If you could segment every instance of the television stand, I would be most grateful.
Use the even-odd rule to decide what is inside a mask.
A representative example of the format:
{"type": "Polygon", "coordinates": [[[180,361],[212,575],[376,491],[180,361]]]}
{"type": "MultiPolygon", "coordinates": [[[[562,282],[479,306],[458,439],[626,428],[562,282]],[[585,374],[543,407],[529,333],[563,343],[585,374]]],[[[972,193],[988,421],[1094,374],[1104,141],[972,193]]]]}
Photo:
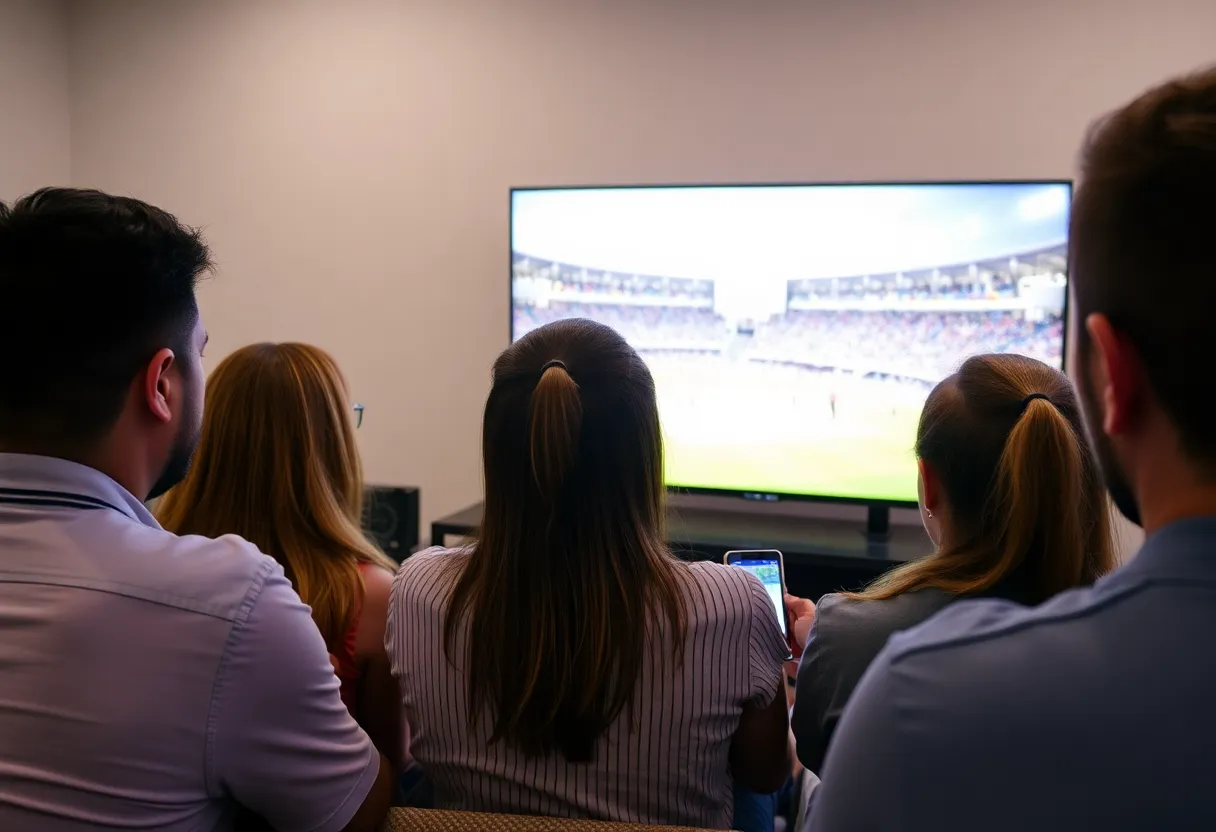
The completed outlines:
{"type": "MultiPolygon", "coordinates": [[[[871,509],[871,522],[880,521],[875,536],[859,528],[858,520],[819,519],[734,511],[668,506],[668,541],[675,553],[688,560],[711,559],[720,562],[725,552],[732,549],[780,549],[785,555],[786,583],[794,594],[816,599],[824,593],[844,589],[858,589],[888,569],[932,552],[932,545],[921,526],[890,524],[889,508],[871,509]]],[[[431,544],[446,545],[474,533],[482,519],[482,504],[477,504],[431,523],[431,544]]]]}
{"type": "Polygon", "coordinates": [[[890,511],[887,506],[869,505],[867,515],[867,522],[864,534],[869,541],[880,542],[889,540],[891,536],[890,511]]]}

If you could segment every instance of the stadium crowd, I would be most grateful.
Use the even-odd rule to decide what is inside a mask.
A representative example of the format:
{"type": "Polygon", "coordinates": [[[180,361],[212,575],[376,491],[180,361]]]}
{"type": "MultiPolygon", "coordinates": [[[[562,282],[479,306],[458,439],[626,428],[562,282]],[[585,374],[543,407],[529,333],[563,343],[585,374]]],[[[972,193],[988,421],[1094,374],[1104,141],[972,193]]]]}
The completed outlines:
{"type": "MultiPolygon", "coordinates": [[[[846,299],[885,302],[917,300],[991,300],[1017,297],[1020,277],[1056,274],[1066,255],[1063,247],[1052,247],[997,261],[913,272],[791,280],[788,285],[788,300],[795,305],[803,302],[846,299]]],[[[713,280],[626,274],[591,269],[571,264],[554,263],[516,254],[512,273],[518,278],[538,278],[551,281],[554,296],[577,296],[671,298],[680,301],[712,301],[715,293],[713,280]]]]}
{"type": "Polygon", "coordinates": [[[604,297],[640,297],[669,298],[690,301],[712,301],[714,289],[712,281],[686,278],[628,274],[591,270],[573,265],[551,263],[533,258],[516,256],[512,273],[520,278],[539,277],[550,279],[554,296],[579,295],[594,295],[604,297]]]}
{"type": "Polygon", "coordinates": [[[1021,353],[1058,366],[1061,362],[1062,322],[1057,318],[1035,323],[1025,319],[1019,312],[924,313],[888,311],[856,312],[791,311],[762,326],[755,335],[751,354],[760,357],[825,366],[883,371],[935,380],[950,374],[969,355],[980,353],[1021,353]]]}
{"type": "Polygon", "coordinates": [[[710,309],[673,306],[634,306],[554,302],[545,307],[516,306],[515,315],[515,334],[517,338],[543,325],[561,320],[578,317],[591,319],[611,327],[633,344],[645,349],[700,349],[725,344],[729,334],[725,320],[710,309]]]}
{"type": "Polygon", "coordinates": [[[818,278],[790,281],[788,299],[793,303],[846,299],[879,301],[938,300],[989,300],[1017,297],[1019,290],[1019,280],[1025,276],[1040,277],[1058,275],[1066,256],[1066,246],[1054,246],[1010,258],[910,272],[818,278]]]}
{"type": "MultiPolygon", "coordinates": [[[[1062,359],[1063,323],[1058,316],[1034,323],[1019,312],[963,312],[955,313],[883,311],[790,311],[756,328],[747,338],[743,357],[881,373],[934,381],[953,372],[968,354],[1017,352],[1057,366],[1062,359]]],[[[725,319],[709,310],[672,307],[563,303],[554,303],[545,308],[516,305],[514,334],[517,338],[547,323],[575,317],[589,318],[612,327],[639,349],[725,349],[734,336],[725,319]]]]}
{"type": "MultiPolygon", "coordinates": [[[[884,301],[962,299],[980,300],[1017,297],[1017,283],[1014,275],[1007,271],[984,271],[984,279],[965,271],[956,276],[919,273],[910,276],[898,275],[841,277],[789,281],[788,299],[793,302],[834,299],[846,299],[884,301]]],[[[679,301],[713,301],[715,283],[710,280],[623,274],[590,270],[575,265],[553,264],[525,257],[517,257],[513,274],[518,278],[541,278],[551,281],[551,293],[558,298],[572,296],[667,298],[679,301]]]]}
{"type": "Polygon", "coordinates": [[[932,300],[979,300],[1017,297],[1017,283],[1013,274],[1007,271],[983,272],[987,278],[965,271],[958,275],[926,273],[907,275],[857,276],[790,281],[788,298],[792,303],[842,299],[882,301],[932,300]]]}
{"type": "MultiPolygon", "coordinates": [[[[194,288],[213,260],[202,234],[148,203],[89,190],[48,187],[0,209],[0,626],[0,829],[63,832],[104,829],[377,831],[394,801],[454,809],[768,832],[775,792],[793,789],[804,830],[903,829],[955,832],[1214,830],[1216,657],[1205,642],[1216,626],[1216,441],[1210,388],[1195,371],[1216,361],[1209,311],[1216,301],[1216,69],[1159,85],[1100,122],[1087,139],[1071,222],[1074,295],[1082,328],[1078,382],[1025,354],[973,355],[928,394],[915,437],[920,515],[931,550],[861,589],[812,601],[787,595],[788,638],[761,583],[745,570],[676,558],[665,540],[662,439],[653,380],[643,359],[614,328],[586,320],[542,321],[497,357],[482,422],[484,522],[472,543],[413,554],[398,569],[360,535],[359,419],[337,361],[320,349],[297,344],[251,344],[204,373],[207,333],[194,288]],[[1117,568],[1107,498],[1147,535],[1138,556],[1117,568]]],[[[1054,338],[1053,326],[991,316],[796,314],[758,332],[799,347],[807,337],[853,339],[874,353],[923,350],[917,360],[942,361],[937,342],[1028,349],[1054,338]]],[[[620,325],[710,331],[714,320],[693,311],[607,308],[620,325]]]]}

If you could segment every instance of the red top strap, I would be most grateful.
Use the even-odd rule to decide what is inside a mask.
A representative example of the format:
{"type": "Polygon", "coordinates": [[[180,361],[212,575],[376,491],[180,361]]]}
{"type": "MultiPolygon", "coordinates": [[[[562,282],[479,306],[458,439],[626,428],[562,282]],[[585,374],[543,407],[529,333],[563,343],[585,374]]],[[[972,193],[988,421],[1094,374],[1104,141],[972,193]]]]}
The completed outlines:
{"type": "MultiPolygon", "coordinates": [[[[355,654],[355,649],[361,609],[356,607],[350,626],[344,635],[338,652],[332,654],[337,664],[336,673],[340,681],[340,692],[342,700],[352,715],[357,719],[358,685],[359,672],[355,654]]],[[[361,574],[373,564],[359,562],[358,567],[361,574]]]]}

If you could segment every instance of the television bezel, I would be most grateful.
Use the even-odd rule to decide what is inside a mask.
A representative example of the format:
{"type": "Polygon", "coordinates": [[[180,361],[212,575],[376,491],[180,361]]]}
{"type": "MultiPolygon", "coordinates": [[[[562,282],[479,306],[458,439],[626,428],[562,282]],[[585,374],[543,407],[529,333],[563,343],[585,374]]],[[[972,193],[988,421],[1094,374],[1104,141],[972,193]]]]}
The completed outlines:
{"type": "MultiPolygon", "coordinates": [[[[514,285],[514,200],[517,193],[529,192],[635,190],[768,189],[821,187],[859,187],[991,185],[1063,185],[1067,187],[1070,215],[1075,187],[1073,178],[1027,178],[1026,179],[856,180],[797,182],[759,182],[581,185],[511,186],[508,191],[508,345],[515,342],[514,285]]],[[[740,488],[731,489],[665,484],[668,492],[681,494],[732,497],[763,503],[792,502],[807,502],[892,508],[916,508],[919,501],[800,493],[757,491],[740,488]]],[[[1063,313],[1061,371],[1066,373],[1069,339],[1071,287],[1071,260],[1066,258],[1065,269],[1066,287],[1063,313]]]]}

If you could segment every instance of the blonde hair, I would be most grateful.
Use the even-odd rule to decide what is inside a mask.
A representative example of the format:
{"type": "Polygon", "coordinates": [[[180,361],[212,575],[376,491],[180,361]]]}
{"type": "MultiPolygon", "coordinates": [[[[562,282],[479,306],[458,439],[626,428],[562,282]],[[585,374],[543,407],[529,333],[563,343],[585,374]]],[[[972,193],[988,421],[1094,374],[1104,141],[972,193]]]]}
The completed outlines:
{"type": "Polygon", "coordinates": [[[1029,357],[1005,354],[973,356],[952,376],[940,383],[927,398],[918,429],[916,453],[940,478],[949,508],[950,529],[938,552],[889,571],[860,593],[846,593],[850,598],[885,599],[917,589],[933,587],[957,596],[985,593],[1013,577],[1029,603],[1039,603],[1064,590],[1090,583],[1112,569],[1115,561],[1106,494],[1096,457],[1086,438],[1074,388],[1063,373],[1029,357]]]}
{"type": "Polygon", "coordinates": [[[366,539],[361,530],[363,483],[347,386],[333,358],[316,347],[299,343],[265,344],[246,346],[221,361],[207,381],[201,440],[189,475],[162,499],[156,512],[163,527],[176,533],[214,537],[234,533],[252,542],[280,563],[303,601],[311,607],[313,619],[332,652],[339,646],[362,602],[363,584],[357,565],[364,562],[394,571],[395,564],[366,539]]]}

